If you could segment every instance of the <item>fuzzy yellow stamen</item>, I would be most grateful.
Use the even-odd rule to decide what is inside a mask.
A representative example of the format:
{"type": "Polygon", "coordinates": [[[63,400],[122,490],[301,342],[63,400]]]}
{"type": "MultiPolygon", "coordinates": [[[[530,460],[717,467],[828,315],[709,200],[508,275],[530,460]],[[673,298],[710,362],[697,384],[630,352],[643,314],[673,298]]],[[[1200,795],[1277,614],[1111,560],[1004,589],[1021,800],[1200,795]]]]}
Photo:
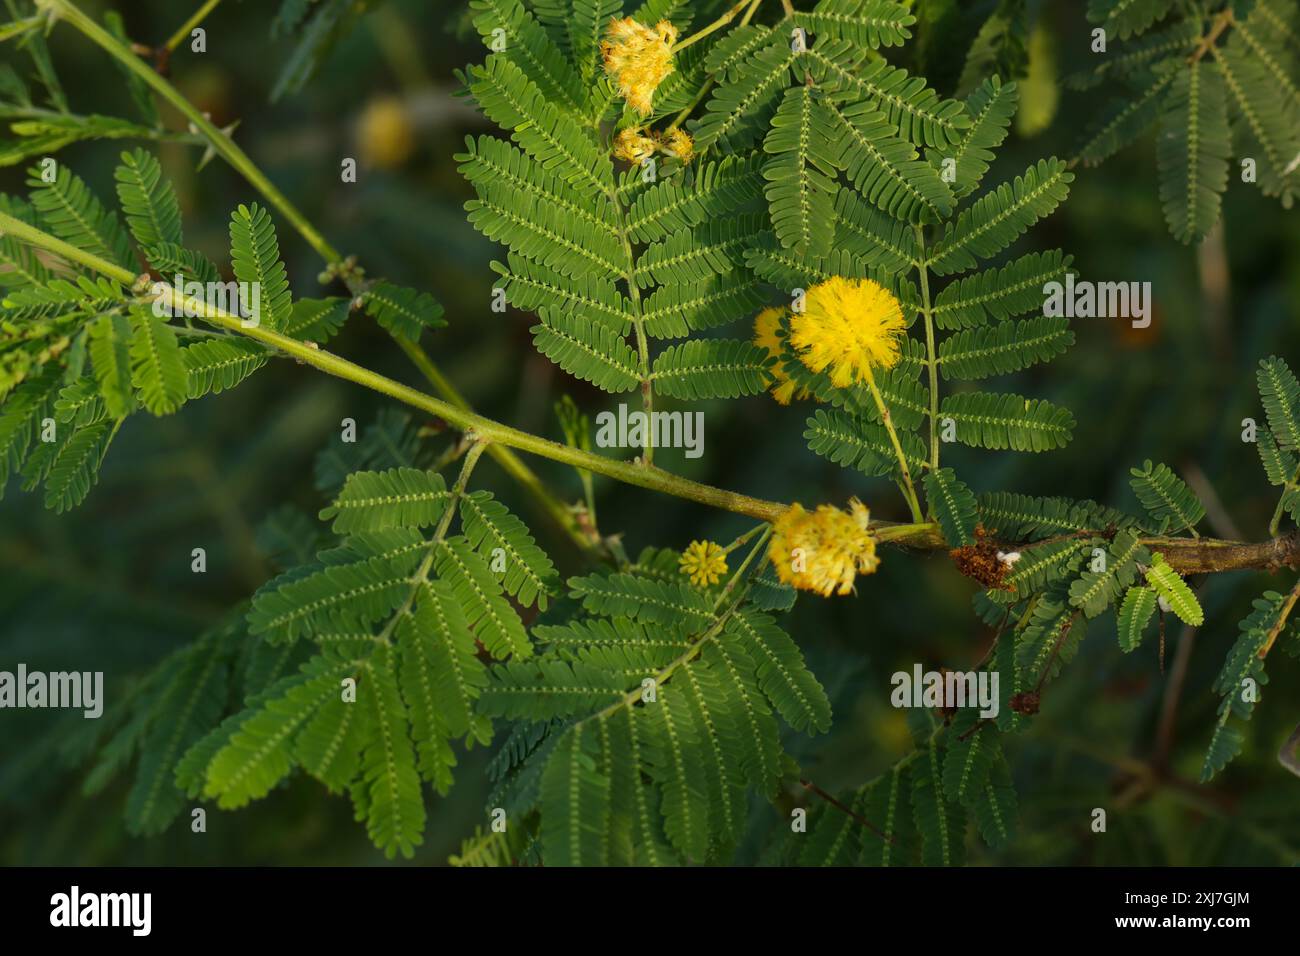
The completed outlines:
{"type": "Polygon", "coordinates": [[[662,19],[652,29],[629,17],[611,20],[601,47],[605,70],[613,80],[620,94],[634,110],[644,116],[652,111],[653,94],[664,79],[674,71],[672,46],[678,37],[678,29],[671,23],[662,19]]]}
{"type": "Polygon", "coordinates": [[[685,550],[680,560],[679,566],[682,573],[687,574],[692,582],[699,586],[707,586],[717,583],[728,570],[725,550],[713,541],[693,541],[685,550]]]}
{"type": "Polygon", "coordinates": [[[660,145],[665,153],[677,159],[683,164],[689,163],[694,155],[694,146],[692,137],[684,131],[678,128],[668,130],[662,138],[660,145]]]}
{"type": "Polygon", "coordinates": [[[762,348],[778,362],[768,369],[774,380],[771,390],[774,400],[783,405],[788,405],[793,397],[802,400],[811,396],[808,388],[800,389],[796,395],[796,384],[785,371],[781,361],[784,351],[784,344],[778,335],[781,319],[787,314],[787,310],[778,308],[768,308],[763,310],[755,317],[753,343],[762,348]]]}
{"type": "Polygon", "coordinates": [[[875,549],[876,541],[869,527],[869,511],[858,499],[851,499],[848,512],[823,504],[811,513],[795,503],[774,521],[768,555],[780,580],[797,588],[815,592],[825,597],[834,593],[842,595],[852,592],[856,575],[873,573],[879,564],[875,549]]]}
{"type": "Polygon", "coordinates": [[[792,315],[789,342],[806,366],[816,372],[830,369],[832,384],[841,388],[869,379],[873,368],[888,369],[900,359],[900,340],[907,326],[899,302],[891,292],[872,280],[855,280],[833,277],[807,291],[804,311],[792,315]]]}
{"type": "Polygon", "coordinates": [[[643,135],[638,130],[627,128],[620,131],[615,138],[614,143],[613,154],[616,159],[639,165],[654,154],[657,144],[653,138],[643,135]]]}

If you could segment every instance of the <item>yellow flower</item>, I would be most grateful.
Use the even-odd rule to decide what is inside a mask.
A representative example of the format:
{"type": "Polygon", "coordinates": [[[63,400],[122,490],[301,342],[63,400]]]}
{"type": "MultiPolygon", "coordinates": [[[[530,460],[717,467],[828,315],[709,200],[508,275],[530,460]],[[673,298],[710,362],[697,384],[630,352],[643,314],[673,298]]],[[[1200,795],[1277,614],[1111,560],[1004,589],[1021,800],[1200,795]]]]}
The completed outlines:
{"type": "Polygon", "coordinates": [[[871,280],[855,280],[833,277],[807,291],[804,312],[793,314],[789,342],[806,366],[817,373],[830,368],[832,385],[843,388],[857,381],[868,381],[872,368],[891,368],[900,358],[900,339],[906,327],[899,302],[888,290],[871,280]]]}
{"type": "Polygon", "coordinates": [[[728,570],[725,550],[713,541],[691,541],[682,555],[679,566],[682,573],[687,574],[693,583],[702,587],[717,583],[728,570]]]}
{"type": "Polygon", "coordinates": [[[620,94],[632,108],[643,115],[651,112],[654,92],[664,79],[673,72],[672,47],[678,36],[677,27],[665,20],[660,20],[652,29],[629,17],[621,19],[612,19],[601,47],[605,70],[613,80],[620,94]]]}
{"type": "Polygon", "coordinates": [[[613,154],[616,159],[639,165],[655,153],[657,143],[652,137],[642,135],[637,129],[625,128],[615,136],[613,154]]]}
{"type": "Polygon", "coordinates": [[[875,552],[875,539],[869,528],[869,511],[858,499],[851,499],[849,512],[827,505],[821,505],[813,512],[805,511],[797,502],[774,521],[768,556],[780,581],[800,589],[813,591],[825,597],[835,593],[843,595],[853,590],[856,574],[872,574],[880,564],[875,552]]]}
{"type": "Polygon", "coordinates": [[[683,164],[689,163],[694,156],[694,146],[692,137],[684,131],[678,128],[672,128],[667,131],[660,141],[660,148],[668,155],[676,158],[683,164]]]}
{"type": "Polygon", "coordinates": [[[781,362],[783,351],[783,344],[778,334],[781,319],[788,310],[777,308],[768,308],[763,310],[756,316],[754,326],[754,344],[766,350],[778,362],[768,370],[775,380],[771,389],[774,399],[783,405],[788,405],[793,397],[803,401],[811,394],[807,388],[800,389],[796,396],[796,384],[785,371],[781,362]]]}
{"type": "Polygon", "coordinates": [[[381,169],[393,169],[399,167],[410,158],[416,148],[415,132],[406,107],[400,99],[389,96],[376,99],[367,105],[357,124],[357,134],[363,156],[368,164],[381,169]]]}

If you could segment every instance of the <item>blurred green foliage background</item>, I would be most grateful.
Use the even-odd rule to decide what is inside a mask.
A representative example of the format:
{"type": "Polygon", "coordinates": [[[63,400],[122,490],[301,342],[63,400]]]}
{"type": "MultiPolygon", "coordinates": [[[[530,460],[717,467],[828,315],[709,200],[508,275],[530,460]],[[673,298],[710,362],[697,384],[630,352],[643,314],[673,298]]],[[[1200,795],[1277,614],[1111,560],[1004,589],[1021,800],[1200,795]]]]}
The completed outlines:
{"type": "MultiPolygon", "coordinates": [[[[486,124],[457,93],[454,69],[482,56],[462,3],[443,0],[376,1],[302,90],[270,103],[269,95],[295,40],[269,35],[274,3],[225,2],[207,22],[207,53],[179,49],[170,62],[173,81],[234,137],[334,244],[378,275],[434,293],[451,322],[425,345],[480,412],[560,440],[552,405],[566,392],[594,417],[611,399],[563,374],[531,349],[527,316],[490,311],[495,248],[466,224],[454,153],[486,124]],[[340,182],[341,159],[359,157],[359,182],[340,182]]],[[[1038,456],[954,450],[948,459],[974,489],[1076,496],[1132,509],[1127,470],[1147,458],[1168,463],[1211,505],[1209,526],[1217,536],[1262,539],[1276,499],[1241,431],[1243,417],[1264,418],[1255,398],[1254,367],[1263,356],[1300,357],[1300,229],[1295,216],[1233,178],[1221,227],[1200,249],[1181,247],[1165,231],[1149,139],[1097,169],[1079,169],[1068,202],[1017,248],[1064,248],[1084,279],[1152,282],[1156,320],[1144,331],[1113,320],[1076,320],[1077,346],[1062,359],[1007,382],[1007,388],[1072,408],[1079,425],[1068,449],[1038,456]]],[[[135,417],[120,433],[90,499],[72,515],[54,516],[11,485],[0,505],[0,668],[104,670],[110,702],[151,664],[247,597],[277,566],[265,519],[288,507],[311,520],[324,503],[313,482],[313,460],[350,416],[364,428],[387,403],[353,386],[282,361],[231,393],[204,399],[163,421],[135,417]],[[207,548],[208,573],[191,574],[190,551],[207,548]]],[[[1077,658],[1047,690],[1031,731],[1008,739],[1021,807],[1020,836],[1000,855],[972,843],[972,862],[1028,864],[1293,864],[1300,860],[1300,783],[1274,756],[1300,717],[1300,666],[1278,655],[1242,755],[1210,788],[1194,785],[1218,701],[1210,686],[1254,596],[1292,585],[1288,574],[1228,573],[1199,583],[1208,621],[1195,635],[1169,623],[1164,671],[1152,643],[1127,658],[1118,651],[1112,614],[1093,621],[1077,658]],[[1170,679],[1180,647],[1188,650],[1186,680],[1174,702],[1170,679]],[[1090,832],[1092,808],[1108,809],[1108,832],[1090,832]]],[[[346,802],[302,777],[243,812],[209,811],[207,834],[191,834],[186,816],[157,838],[128,836],[121,814],[127,779],[86,797],[79,715],[0,711],[0,862],[11,864],[381,864],[346,802]]],[[[903,713],[889,707],[890,674],[913,666],[972,668],[993,636],[969,608],[974,586],[943,558],[888,551],[880,573],[861,580],[855,598],[801,598],[789,624],[836,706],[832,734],[793,743],[807,776],[829,792],[862,784],[910,749],[903,713]]],[[[905,517],[896,491],[811,455],[801,435],[809,409],[758,398],[705,404],[706,453],[696,461],[666,451],[662,466],[725,488],[808,505],[860,495],[880,518],[905,517]]],[[[985,182],[1004,181],[1043,155],[1070,156],[1103,99],[1062,90],[1056,77],[1087,64],[1089,32],[1079,3],[1048,2],[1018,64],[1027,69],[1022,114],[985,182]]],[[[745,519],[597,479],[601,530],[623,535],[630,554],[649,544],[681,548],[695,537],[726,541],[749,526],[745,519]]],[[[196,172],[197,148],[165,143],[159,153],[181,196],[190,243],[225,263],[229,210],[258,197],[219,159],[196,172]]],[[[962,92],[961,63],[992,3],[934,3],[917,39],[889,59],[929,78],[944,96],[962,92]]],[[[51,48],[75,111],[127,115],[130,100],[108,58],[71,30],[55,30],[51,48]]],[[[465,755],[449,798],[430,798],[430,826],[414,863],[441,864],[483,818],[485,751],[465,755]]],[[[332,349],[417,387],[421,378],[377,326],[355,321],[332,349]]],[[[583,570],[582,558],[493,464],[476,476],[521,514],[566,574],[583,570]]],[[[193,11],[190,0],[135,0],[116,4],[134,41],[158,45],[193,11]]],[[[60,157],[107,198],[121,142],[70,147],[60,157]]],[[[319,295],[320,260],[281,222],[281,246],[296,294],[319,295]]],[[[742,859],[758,863],[785,818],[760,805],[742,859]]],[[[573,471],[536,460],[536,469],[570,501],[582,495],[573,471]]],[[[25,194],[23,168],[0,169],[0,190],[25,194]]],[[[0,59],[24,69],[11,46],[0,46],[0,59]]]]}

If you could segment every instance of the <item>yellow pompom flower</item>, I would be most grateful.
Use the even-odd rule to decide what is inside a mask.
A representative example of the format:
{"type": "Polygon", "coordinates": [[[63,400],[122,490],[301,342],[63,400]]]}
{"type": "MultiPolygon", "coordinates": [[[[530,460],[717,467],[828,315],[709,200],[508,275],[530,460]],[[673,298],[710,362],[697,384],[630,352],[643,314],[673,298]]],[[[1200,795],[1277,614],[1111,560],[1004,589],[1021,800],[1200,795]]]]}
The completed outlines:
{"type": "Polygon", "coordinates": [[[891,368],[900,358],[900,341],[906,326],[899,302],[891,292],[872,280],[855,280],[833,277],[807,291],[804,311],[792,315],[789,342],[807,367],[818,373],[829,368],[833,386],[844,388],[856,381],[868,382],[873,368],[891,368]]]}
{"type": "Polygon", "coordinates": [[[688,164],[694,156],[694,146],[692,137],[684,131],[678,128],[672,128],[665,133],[661,140],[660,145],[663,151],[668,155],[676,158],[683,164],[688,164]]]}
{"type": "Polygon", "coordinates": [[[614,82],[620,94],[634,110],[645,116],[652,111],[653,94],[664,79],[674,71],[672,47],[678,36],[678,29],[669,21],[661,20],[652,29],[628,17],[620,19],[612,19],[601,46],[604,68],[614,82]]]}
{"type": "Polygon", "coordinates": [[[851,499],[849,512],[824,504],[811,513],[796,503],[775,519],[768,554],[779,580],[800,589],[812,591],[826,597],[834,593],[842,595],[852,592],[856,575],[873,573],[879,565],[875,539],[869,528],[869,509],[856,499],[851,499]]]}
{"type": "Polygon", "coordinates": [[[692,583],[702,587],[717,583],[728,570],[725,550],[715,542],[697,540],[690,543],[683,553],[679,565],[681,571],[689,576],[692,583]]]}
{"type": "Polygon", "coordinates": [[[783,346],[778,334],[781,319],[788,311],[780,308],[766,308],[755,317],[753,342],[778,361],[768,370],[774,380],[771,390],[774,400],[783,405],[788,405],[792,398],[805,399],[811,394],[807,388],[801,389],[796,396],[796,384],[784,370],[781,361],[783,346]]]}
{"type": "Polygon", "coordinates": [[[416,149],[416,138],[410,115],[404,103],[396,97],[387,96],[373,100],[365,109],[357,123],[357,135],[362,155],[367,164],[382,169],[396,169],[409,159],[416,149]]]}
{"type": "Polygon", "coordinates": [[[639,165],[654,154],[657,144],[654,139],[633,128],[625,128],[618,133],[614,140],[613,156],[617,159],[639,165]]]}

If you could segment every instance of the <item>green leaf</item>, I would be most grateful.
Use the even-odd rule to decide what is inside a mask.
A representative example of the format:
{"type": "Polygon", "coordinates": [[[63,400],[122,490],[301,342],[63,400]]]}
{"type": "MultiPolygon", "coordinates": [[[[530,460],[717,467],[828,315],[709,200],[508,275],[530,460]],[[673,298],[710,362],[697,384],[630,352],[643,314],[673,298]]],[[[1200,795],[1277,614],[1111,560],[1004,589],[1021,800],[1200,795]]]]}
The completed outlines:
{"type": "Polygon", "coordinates": [[[98,479],[98,473],[109,444],[116,430],[115,423],[105,421],[91,426],[77,429],[67,443],[62,446],[51,464],[46,480],[44,498],[45,507],[60,513],[70,510],[82,502],[98,479]]]}
{"type": "Polygon", "coordinates": [[[183,242],[179,203],[170,183],[164,176],[156,157],[138,148],[132,152],[121,153],[121,163],[115,170],[118,197],[132,234],[139,245],[146,249],[164,243],[180,246],[183,242]]]}
{"type": "Polygon", "coordinates": [[[1015,372],[1034,364],[1048,361],[1063,353],[1074,343],[1075,337],[1066,318],[1038,316],[1018,321],[1009,321],[988,327],[963,330],[947,338],[940,344],[939,358],[945,377],[952,379],[976,379],[1015,372]]]}
{"type": "Polygon", "coordinates": [[[1215,66],[1203,59],[1178,66],[1165,101],[1157,147],[1157,160],[1160,182],[1160,195],[1168,225],[1174,236],[1184,243],[1196,242],[1203,238],[1219,219],[1221,197],[1227,185],[1231,147],[1225,90],[1222,75],[1215,66]]]}
{"type": "Polygon", "coordinates": [[[988,777],[983,786],[970,803],[970,811],[985,842],[993,849],[999,849],[1009,844],[1014,836],[1018,811],[1018,803],[1013,780],[1006,760],[999,749],[992,763],[988,777]]]}
{"type": "Polygon", "coordinates": [[[950,214],[953,204],[952,191],[935,168],[919,158],[917,150],[910,142],[897,136],[889,115],[868,101],[842,106],[832,105],[832,118],[842,154],[839,161],[844,167],[846,176],[862,196],[892,217],[916,223],[934,220],[950,214]]]}
{"type": "Polygon", "coordinates": [[[488,58],[484,65],[471,67],[468,72],[468,87],[485,114],[500,126],[511,131],[512,139],[544,168],[582,190],[610,194],[613,187],[613,167],[608,153],[599,148],[593,136],[568,112],[548,101],[541,89],[527,77],[515,63],[504,57],[494,56],[488,58]]]}
{"type": "Polygon", "coordinates": [[[1269,421],[1269,428],[1278,447],[1287,452],[1300,451],[1300,384],[1286,362],[1274,355],[1261,361],[1257,374],[1259,393],[1269,421]]]}
{"type": "Polygon", "coordinates": [[[324,343],[338,333],[350,315],[352,300],[340,297],[331,297],[323,299],[299,299],[295,301],[288,321],[282,331],[286,336],[303,341],[324,343]]]}
{"type": "MultiPolygon", "coordinates": [[[[848,40],[827,39],[816,43],[802,57],[815,80],[832,91],[835,99],[849,101],[865,100],[884,112],[902,138],[913,143],[940,148],[959,143],[973,121],[960,101],[943,99],[919,77],[910,76],[906,70],[890,66],[882,57],[867,58],[867,51],[848,40]]],[[[779,42],[786,46],[786,38],[782,35],[779,42]]]]}
{"type": "Polygon", "coordinates": [[[772,363],[766,351],[750,342],[726,339],[700,339],[670,347],[658,356],[654,363],[652,377],[660,393],[687,400],[715,398],[733,398],[762,393],[770,383],[769,367],[772,363]]]}
{"type": "Polygon", "coordinates": [[[609,848],[606,834],[610,809],[611,781],[599,769],[600,743],[594,729],[578,725],[564,734],[548,759],[541,779],[541,837],[544,859],[547,866],[599,866],[607,862],[609,848]]]}
{"type": "Polygon", "coordinates": [[[499,659],[511,656],[518,658],[530,656],[532,650],[519,616],[503,594],[503,584],[464,536],[455,536],[440,542],[435,550],[434,565],[439,578],[451,585],[474,633],[490,654],[499,659]]]}
{"type": "Polygon", "coordinates": [[[639,367],[636,355],[619,334],[607,326],[598,325],[583,316],[545,309],[538,313],[543,322],[531,328],[536,348],[567,372],[606,391],[615,393],[631,391],[640,385],[639,367]]]}
{"type": "Polygon", "coordinates": [[[962,213],[948,229],[930,260],[930,268],[941,276],[974,267],[978,258],[988,258],[998,253],[1016,239],[1038,220],[1050,214],[1066,197],[1073,174],[1067,171],[1066,162],[1054,158],[1041,160],[1011,183],[1004,183],[982,197],[962,213]]]}
{"type": "Polygon", "coordinates": [[[136,409],[130,352],[132,339],[131,322],[127,317],[119,315],[103,315],[88,325],[88,350],[95,379],[109,415],[115,418],[124,417],[136,409]]]}
{"type": "Polygon", "coordinates": [[[948,742],[944,755],[942,780],[944,795],[949,803],[970,806],[981,795],[988,780],[993,761],[1000,753],[997,729],[991,725],[982,723],[977,711],[969,706],[971,702],[967,701],[967,708],[960,710],[949,729],[948,742]]]}
{"type": "Polygon", "coordinates": [[[441,476],[436,473],[408,467],[402,467],[380,472],[357,472],[350,475],[332,505],[322,510],[318,516],[324,521],[333,521],[333,530],[341,535],[389,528],[424,528],[436,525],[451,497],[441,476]]]}
{"type": "MultiPolygon", "coordinates": [[[[812,451],[845,467],[854,467],[870,475],[891,475],[897,471],[898,466],[889,436],[883,426],[862,418],[855,418],[841,411],[818,409],[807,419],[804,437],[812,451]]],[[[922,440],[912,432],[901,432],[898,437],[909,466],[912,470],[921,468],[927,463],[927,450],[922,440]]]]}
{"type": "Polygon", "coordinates": [[[220,809],[235,809],[264,796],[291,772],[293,761],[290,744],[295,735],[328,699],[340,699],[342,678],[352,675],[356,666],[349,661],[317,657],[306,665],[301,674],[286,680],[275,694],[247,712],[226,744],[214,755],[206,770],[203,796],[217,799],[220,809]]]}
{"type": "Polygon", "coordinates": [[[409,596],[411,575],[428,545],[416,531],[390,532],[396,540],[391,551],[302,572],[292,572],[268,583],[254,596],[248,618],[250,633],[264,635],[270,642],[291,641],[304,636],[310,637],[321,631],[368,632],[371,625],[390,616],[409,596]]]}
{"type": "Polygon", "coordinates": [[[992,449],[1039,452],[1063,447],[1069,441],[1074,425],[1073,415],[1068,410],[1042,400],[1027,399],[1011,394],[977,393],[963,393],[948,396],[942,403],[940,419],[951,418],[955,425],[957,440],[965,444],[992,449]]]}
{"type": "Polygon", "coordinates": [[[757,50],[746,46],[734,52],[746,51],[743,56],[737,55],[733,68],[724,70],[700,117],[691,124],[697,151],[701,153],[717,145],[727,154],[740,154],[755,141],[760,131],[765,130],[783,89],[789,85],[791,65],[795,57],[785,37],[754,33],[747,35],[737,32],[736,39],[742,43],[751,38],[762,41],[757,50]]]}
{"type": "Polygon", "coordinates": [[[366,706],[373,735],[362,752],[360,781],[352,791],[359,810],[363,810],[371,840],[390,859],[399,852],[408,859],[414,855],[414,848],[422,844],[426,816],[406,709],[399,692],[390,652],[380,649],[364,663],[362,679],[358,683],[358,706],[366,706]]]}
{"type": "Polygon", "coordinates": [[[663,582],[625,573],[608,575],[596,574],[569,579],[572,597],[581,599],[587,612],[609,616],[624,616],[645,622],[688,627],[697,627],[712,619],[709,601],[700,591],[678,582],[663,582]]]}
{"type": "Polygon", "coordinates": [[[1186,624],[1199,627],[1204,621],[1204,613],[1195,596],[1184,580],[1170,567],[1160,553],[1156,552],[1152,554],[1152,563],[1145,572],[1148,585],[1154,589],[1159,597],[1163,597],[1176,615],[1186,624]]]}
{"type": "Polygon", "coordinates": [[[1159,120],[1166,103],[1165,93],[1172,83],[1176,75],[1175,71],[1167,70],[1160,73],[1143,74],[1141,88],[1134,92],[1114,98],[1100,113],[1098,120],[1091,126],[1087,138],[1077,152],[1078,160],[1086,166],[1095,166],[1114,155],[1142,135],[1159,120]]]}
{"type": "Polygon", "coordinates": [[[1159,524],[1161,531],[1192,529],[1204,516],[1205,510],[1193,491],[1164,464],[1154,465],[1148,458],[1141,469],[1131,469],[1132,478],[1130,483],[1141,504],[1159,524]]]}
{"type": "MultiPolygon", "coordinates": [[[[538,86],[551,102],[558,101],[574,112],[582,113],[586,106],[586,84],[543,28],[519,0],[473,0],[470,4],[475,29],[489,45],[500,36],[505,45],[500,55],[507,56],[538,86]]],[[[599,25],[602,30],[609,18],[602,18],[599,25]]],[[[585,79],[590,80],[589,71],[585,79]]]]}
{"type": "Polygon", "coordinates": [[[254,203],[250,206],[240,205],[232,215],[229,229],[233,270],[238,281],[251,291],[241,293],[246,298],[245,305],[250,310],[249,323],[273,331],[283,331],[291,316],[292,298],[273,222],[265,209],[254,203]]]}
{"type": "Polygon", "coordinates": [[[1262,426],[1257,432],[1257,448],[1267,479],[1272,486],[1283,486],[1295,480],[1299,466],[1295,455],[1291,452],[1280,449],[1270,429],[1262,426]]]}
{"type": "Polygon", "coordinates": [[[798,646],[771,616],[747,610],[734,613],[724,628],[722,645],[737,644],[754,661],[759,685],[777,712],[794,730],[825,732],[830,729],[831,709],[826,692],[809,669],[798,646]]]}
{"type": "Polygon", "coordinates": [[[1003,84],[999,76],[991,75],[967,97],[966,107],[971,119],[971,124],[952,147],[930,150],[927,155],[928,161],[942,174],[946,161],[951,160],[949,167],[953,175],[952,192],[956,199],[964,198],[977,188],[994,157],[993,151],[1004,142],[1011,120],[1019,106],[1019,94],[1015,83],[1010,82],[1003,84]]]}
{"type": "Polygon", "coordinates": [[[129,239],[118,218],[104,206],[80,178],[76,176],[62,163],[56,163],[56,179],[52,184],[44,181],[41,168],[29,170],[30,200],[47,231],[76,247],[134,272],[138,271],[129,239]]]}
{"type": "Polygon", "coordinates": [[[909,10],[907,5],[893,0],[821,0],[813,10],[796,12],[793,22],[814,36],[824,36],[848,40],[857,45],[873,48],[903,45],[912,35],[909,29],[917,19],[909,10]]]}
{"type": "Polygon", "coordinates": [[[951,468],[942,468],[937,471],[929,472],[923,478],[928,503],[940,524],[945,539],[952,548],[966,547],[975,543],[975,529],[978,518],[975,496],[965,484],[958,479],[951,468]]]}
{"type": "Polygon", "coordinates": [[[1219,723],[1215,727],[1203,765],[1200,777],[1200,783],[1208,783],[1224,769],[1244,748],[1245,735],[1239,727],[1228,723],[1219,723]]]}
{"type": "Polygon", "coordinates": [[[1137,575],[1137,565],[1150,562],[1150,555],[1136,534],[1127,530],[1116,531],[1109,549],[1098,554],[1099,549],[1093,549],[1094,562],[1099,558],[1104,559],[1103,569],[1097,570],[1092,562],[1076,581],[1072,582],[1069,591],[1069,604],[1082,609],[1088,618],[1095,617],[1116,601],[1123,590],[1132,584],[1137,575]]]}
{"type": "Polygon", "coordinates": [[[54,407],[56,421],[62,424],[70,424],[77,429],[99,423],[107,417],[107,412],[96,382],[91,377],[82,377],[63,387],[59,392],[54,407]]]}
{"type": "Polygon", "coordinates": [[[1136,586],[1128,589],[1118,614],[1118,623],[1119,643],[1122,650],[1128,654],[1140,646],[1145,630],[1156,610],[1158,601],[1156,592],[1151,588],[1143,586],[1136,586]]]}
{"type": "Polygon", "coordinates": [[[965,820],[960,808],[947,802],[942,783],[943,752],[937,741],[932,741],[921,752],[911,771],[912,781],[911,799],[916,827],[921,839],[922,861],[925,865],[959,866],[964,860],[964,840],[965,820]]]}
{"type": "Polygon", "coordinates": [[[226,702],[230,674],[227,658],[231,636],[221,631],[207,635],[178,653],[164,665],[164,683],[157,689],[157,697],[149,702],[145,724],[146,730],[140,742],[140,761],[134,783],[127,797],[126,816],[128,829],[136,835],[161,833],[183,808],[184,795],[174,781],[174,770],[185,751],[219,721],[226,702]]]}
{"type": "Polygon", "coordinates": [[[132,333],[129,349],[132,382],[140,402],[150,413],[160,416],[175,412],[186,400],[188,393],[188,374],[177,337],[173,330],[149,310],[141,308],[134,311],[130,318],[132,333]]]}
{"type": "Polygon", "coordinates": [[[774,231],[782,246],[802,255],[820,256],[830,251],[833,234],[833,213],[837,189],[835,178],[841,152],[841,136],[836,132],[834,116],[807,85],[787,89],[763,143],[763,150],[772,157],[763,165],[763,175],[767,182],[764,190],[774,231]]]}
{"type": "Polygon", "coordinates": [[[1143,32],[1154,23],[1163,18],[1176,4],[1176,0],[1089,0],[1087,14],[1089,21],[1102,25],[1108,34],[1123,40],[1143,32]]]}
{"type": "Polygon", "coordinates": [[[145,255],[150,265],[162,276],[164,283],[174,285],[178,274],[183,282],[192,281],[205,284],[221,282],[221,277],[216,266],[202,253],[184,248],[179,245],[170,243],[161,243],[144,249],[145,255]]]}
{"type": "Polygon", "coordinates": [[[950,283],[940,292],[934,302],[933,319],[940,329],[962,329],[985,324],[989,318],[1003,320],[1028,312],[1041,310],[1043,306],[1043,288],[1046,283],[1057,280],[1069,269],[1072,259],[1058,250],[1043,253],[1030,253],[999,269],[989,269],[950,283]]]}
{"type": "Polygon", "coordinates": [[[247,339],[233,337],[226,339],[212,339],[198,342],[182,348],[182,357],[187,373],[187,395],[191,400],[233,388],[269,361],[271,355],[260,343],[247,339]]]}
{"type": "Polygon", "coordinates": [[[471,545],[488,560],[490,569],[499,576],[506,592],[525,606],[534,605],[544,611],[558,576],[550,559],[536,543],[525,524],[488,492],[479,490],[461,499],[460,510],[463,533],[471,545]],[[497,568],[498,562],[503,562],[503,569],[497,568]]]}

